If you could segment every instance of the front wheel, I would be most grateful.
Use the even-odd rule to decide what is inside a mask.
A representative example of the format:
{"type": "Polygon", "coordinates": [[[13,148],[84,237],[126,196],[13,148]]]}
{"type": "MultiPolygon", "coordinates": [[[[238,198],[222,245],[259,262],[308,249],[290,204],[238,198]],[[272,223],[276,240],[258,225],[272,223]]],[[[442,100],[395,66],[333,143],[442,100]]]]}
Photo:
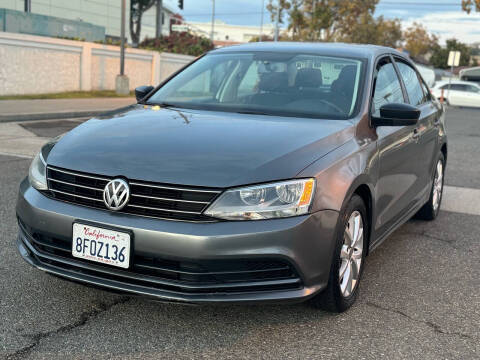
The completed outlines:
{"type": "Polygon", "coordinates": [[[357,195],[353,195],[341,214],[341,219],[338,223],[336,231],[336,245],[332,261],[328,286],[324,291],[312,299],[313,305],[328,311],[337,312],[343,312],[352,306],[356,299],[364,263],[367,243],[368,229],[368,224],[365,205],[362,199],[357,195]]]}
{"type": "Polygon", "coordinates": [[[444,175],[445,161],[443,154],[444,153],[440,153],[435,169],[433,177],[433,181],[429,199],[425,205],[420,209],[416,215],[417,218],[425,220],[433,220],[437,217],[440,208],[443,195],[444,175]]]}

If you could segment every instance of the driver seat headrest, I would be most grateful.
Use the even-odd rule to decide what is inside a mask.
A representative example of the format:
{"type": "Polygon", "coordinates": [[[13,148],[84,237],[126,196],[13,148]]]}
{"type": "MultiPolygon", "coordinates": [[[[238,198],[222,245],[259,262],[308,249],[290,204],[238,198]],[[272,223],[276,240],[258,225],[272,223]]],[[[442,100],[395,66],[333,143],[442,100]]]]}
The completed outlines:
{"type": "Polygon", "coordinates": [[[286,91],[288,84],[288,76],[286,72],[270,72],[261,74],[260,80],[257,88],[261,91],[271,92],[272,91],[286,91]]]}
{"type": "Polygon", "coordinates": [[[299,70],[298,69],[295,79],[295,87],[300,88],[317,88],[321,86],[323,82],[322,73],[320,69],[310,68],[304,68],[299,70]]]}

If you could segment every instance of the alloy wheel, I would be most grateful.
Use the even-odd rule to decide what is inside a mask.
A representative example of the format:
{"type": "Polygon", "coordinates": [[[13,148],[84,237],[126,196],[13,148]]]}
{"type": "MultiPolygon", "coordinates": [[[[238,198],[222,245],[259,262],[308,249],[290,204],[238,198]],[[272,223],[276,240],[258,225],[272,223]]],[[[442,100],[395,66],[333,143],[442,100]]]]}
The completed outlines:
{"type": "Polygon", "coordinates": [[[360,275],[360,270],[362,262],[364,231],[363,220],[360,212],[355,210],[352,213],[346,225],[344,233],[344,241],[340,253],[340,258],[339,281],[341,294],[345,297],[350,296],[357,286],[360,275]]]}
{"type": "Polygon", "coordinates": [[[432,196],[433,208],[436,212],[439,207],[442,195],[443,187],[443,164],[441,160],[439,160],[437,164],[436,169],[433,185],[433,198],[432,196]]]}

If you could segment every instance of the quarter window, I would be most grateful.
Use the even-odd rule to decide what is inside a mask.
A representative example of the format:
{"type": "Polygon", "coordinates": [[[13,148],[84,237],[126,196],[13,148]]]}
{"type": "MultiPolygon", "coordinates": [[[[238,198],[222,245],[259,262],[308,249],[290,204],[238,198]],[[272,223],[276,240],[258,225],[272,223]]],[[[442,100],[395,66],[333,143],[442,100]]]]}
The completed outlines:
{"type": "Polygon", "coordinates": [[[466,91],[469,92],[476,93],[480,93],[480,88],[477,87],[472,85],[465,85],[466,87],[466,91]]]}
{"type": "Polygon", "coordinates": [[[425,98],[423,90],[416,72],[412,67],[402,62],[397,61],[398,68],[400,72],[400,76],[402,77],[409,99],[410,104],[416,106],[421,104],[425,102],[425,98]]]}
{"type": "Polygon", "coordinates": [[[377,66],[377,76],[375,84],[374,97],[373,95],[372,114],[375,116],[379,116],[379,110],[382,105],[389,103],[405,103],[401,86],[397,74],[393,65],[388,59],[384,59],[377,66]]]}

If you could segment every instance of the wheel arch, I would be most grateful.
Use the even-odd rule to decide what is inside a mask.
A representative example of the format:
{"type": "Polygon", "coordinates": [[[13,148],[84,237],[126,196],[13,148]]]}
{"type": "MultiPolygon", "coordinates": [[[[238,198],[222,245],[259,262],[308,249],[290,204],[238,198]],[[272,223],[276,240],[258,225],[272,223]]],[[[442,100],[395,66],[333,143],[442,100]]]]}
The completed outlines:
{"type": "Polygon", "coordinates": [[[343,208],[354,195],[358,195],[363,201],[366,207],[368,227],[367,242],[366,251],[367,251],[366,255],[368,255],[371,242],[372,228],[374,223],[373,218],[374,211],[373,190],[364,177],[359,177],[351,186],[344,200],[343,208]]]}

